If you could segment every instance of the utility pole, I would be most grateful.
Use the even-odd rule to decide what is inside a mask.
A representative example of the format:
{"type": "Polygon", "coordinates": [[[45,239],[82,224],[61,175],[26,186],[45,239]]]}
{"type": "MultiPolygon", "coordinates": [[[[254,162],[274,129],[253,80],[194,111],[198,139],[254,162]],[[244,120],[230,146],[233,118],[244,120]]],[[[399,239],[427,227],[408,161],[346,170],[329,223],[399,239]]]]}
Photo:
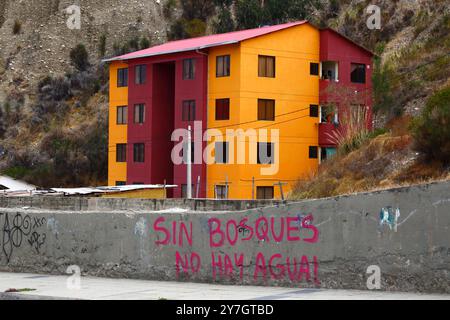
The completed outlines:
{"type": "Polygon", "coordinates": [[[255,178],[253,175],[252,180],[252,200],[255,200],[255,178]]]}
{"type": "Polygon", "coordinates": [[[283,202],[285,200],[283,190],[283,185],[287,185],[287,183],[282,183],[281,181],[273,185],[275,186],[279,186],[280,190],[281,198],[283,202]]]}
{"type": "Polygon", "coordinates": [[[225,183],[226,189],[225,187],[226,191],[226,200],[228,200],[228,177],[226,174],[225,179],[225,183]]]}
{"type": "Polygon", "coordinates": [[[196,197],[198,200],[199,196],[200,180],[200,176],[198,176],[197,179],[196,193],[196,197]]]}
{"type": "Polygon", "coordinates": [[[191,126],[188,126],[188,135],[186,152],[187,152],[186,156],[187,162],[187,199],[192,199],[192,168],[191,149],[191,126]]]}

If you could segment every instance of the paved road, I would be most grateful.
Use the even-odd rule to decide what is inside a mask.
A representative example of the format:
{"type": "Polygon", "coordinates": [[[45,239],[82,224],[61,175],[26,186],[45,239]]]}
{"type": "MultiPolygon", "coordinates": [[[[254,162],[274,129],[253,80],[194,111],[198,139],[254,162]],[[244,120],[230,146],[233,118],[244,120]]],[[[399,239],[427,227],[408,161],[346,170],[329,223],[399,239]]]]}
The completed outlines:
{"type": "Polygon", "coordinates": [[[427,299],[450,300],[450,295],[385,292],[378,291],[336,290],[289,288],[246,286],[231,286],[191,283],[169,282],[85,277],[81,277],[81,288],[69,290],[67,286],[68,276],[55,276],[32,274],[10,273],[0,273],[0,299],[11,298],[36,298],[43,299],[53,297],[71,299],[112,300],[118,299],[123,300],[156,300],[160,299],[179,300],[288,300],[293,299],[297,300],[350,299],[392,300],[405,299],[427,299]],[[18,289],[36,289],[32,291],[17,293],[2,293],[11,288],[18,289]]]}

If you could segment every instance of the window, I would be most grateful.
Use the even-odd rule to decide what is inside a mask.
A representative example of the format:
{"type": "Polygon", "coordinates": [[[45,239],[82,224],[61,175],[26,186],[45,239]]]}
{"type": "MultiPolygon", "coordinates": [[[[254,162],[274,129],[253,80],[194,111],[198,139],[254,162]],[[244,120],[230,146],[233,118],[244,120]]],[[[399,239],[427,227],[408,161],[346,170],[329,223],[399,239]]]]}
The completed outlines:
{"type": "Polygon", "coordinates": [[[182,120],[185,121],[194,121],[195,119],[195,113],[196,105],[194,100],[186,100],[188,101],[183,101],[182,110],[182,120]]]}
{"type": "Polygon", "coordinates": [[[187,59],[183,60],[183,80],[193,80],[195,76],[195,59],[187,59]]]}
{"type": "Polygon", "coordinates": [[[275,57],[271,56],[264,56],[260,55],[259,57],[258,74],[259,77],[264,77],[275,78],[275,57]]]}
{"type": "Polygon", "coordinates": [[[125,186],[126,184],[126,182],[124,181],[116,181],[115,185],[118,186],[125,186]]]}
{"type": "Polygon", "coordinates": [[[216,120],[229,120],[229,115],[230,99],[217,99],[216,102],[216,120]]]}
{"type": "Polygon", "coordinates": [[[134,143],[134,148],[133,152],[134,158],[134,162],[141,163],[145,162],[145,145],[142,143],[136,143],[135,145],[134,143]]]}
{"type": "Polygon", "coordinates": [[[121,106],[117,107],[117,124],[120,125],[127,124],[127,106],[121,106]]]}
{"type": "MultiPolygon", "coordinates": [[[[182,184],[181,187],[181,198],[187,198],[187,184],[182,184]]],[[[195,188],[194,189],[194,184],[191,184],[192,188],[191,190],[192,194],[190,195],[194,196],[194,192],[195,188]]]]}
{"type": "Polygon", "coordinates": [[[257,199],[273,199],[274,197],[274,187],[272,186],[263,186],[261,187],[257,187],[257,199]]]}
{"type": "Polygon", "coordinates": [[[359,83],[363,84],[367,81],[365,81],[366,75],[366,68],[365,64],[356,64],[352,63],[351,66],[351,82],[354,83],[359,83]]]}
{"type": "Polygon", "coordinates": [[[310,75],[319,75],[319,64],[317,63],[310,63],[310,75]]]}
{"type": "Polygon", "coordinates": [[[227,199],[228,197],[227,191],[228,187],[229,186],[223,185],[216,185],[215,188],[215,198],[218,199],[227,199]]]}
{"type": "Polygon", "coordinates": [[[216,76],[219,77],[226,77],[230,76],[230,55],[227,55],[223,56],[218,56],[216,59],[216,76]]]}
{"type": "Polygon", "coordinates": [[[273,164],[274,161],[273,157],[274,151],[274,144],[272,143],[258,143],[257,148],[257,164],[273,164]]]}
{"type": "Polygon", "coordinates": [[[321,123],[328,123],[336,125],[340,124],[339,123],[338,112],[337,114],[338,107],[334,105],[325,105],[327,106],[322,106],[320,107],[321,111],[321,123]]]}
{"type": "Polygon", "coordinates": [[[314,117],[317,118],[319,117],[319,106],[317,105],[310,105],[310,117],[314,117]]]}
{"type": "Polygon", "coordinates": [[[316,146],[310,146],[309,149],[309,158],[312,159],[318,159],[318,147],[316,146]]]}
{"type": "Polygon", "coordinates": [[[139,65],[135,66],[135,84],[144,84],[146,79],[146,65],[139,65]]]}
{"type": "Polygon", "coordinates": [[[143,104],[136,104],[134,107],[134,123],[141,124],[143,124],[145,120],[145,105],[143,104]]]}
{"type": "MultiPolygon", "coordinates": [[[[187,164],[187,152],[188,144],[184,142],[182,151],[183,163],[186,164],[187,164]]],[[[191,142],[191,163],[194,163],[195,161],[195,149],[194,151],[195,143],[193,142],[191,142]]]]}
{"type": "Polygon", "coordinates": [[[321,148],[321,160],[324,161],[328,159],[330,159],[336,155],[337,151],[337,149],[335,148],[321,148]]]}
{"type": "Polygon", "coordinates": [[[126,162],[126,154],[127,150],[126,146],[128,145],[124,144],[116,144],[116,162],[126,162]]]}
{"type": "Polygon", "coordinates": [[[262,120],[273,121],[275,120],[275,100],[259,99],[258,100],[258,120],[262,120]]]}
{"type": "Polygon", "coordinates": [[[117,70],[117,86],[120,87],[127,87],[128,85],[128,69],[126,68],[122,68],[117,70]]]}
{"type": "Polygon", "coordinates": [[[229,143],[227,142],[215,142],[215,160],[216,164],[227,164],[229,161],[228,157],[229,151],[229,143]]]}
{"type": "Polygon", "coordinates": [[[133,182],[133,185],[144,185],[144,183],[142,182],[133,182]]]}

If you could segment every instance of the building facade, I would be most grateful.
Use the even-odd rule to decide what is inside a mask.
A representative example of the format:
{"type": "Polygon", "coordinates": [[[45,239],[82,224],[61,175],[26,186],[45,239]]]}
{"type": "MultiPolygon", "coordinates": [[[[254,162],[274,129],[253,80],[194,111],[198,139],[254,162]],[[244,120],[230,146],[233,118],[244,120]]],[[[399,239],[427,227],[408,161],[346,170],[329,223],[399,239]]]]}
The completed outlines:
{"type": "Polygon", "coordinates": [[[330,29],[321,30],[305,21],[173,42],[110,59],[109,173],[108,180],[110,185],[129,184],[173,184],[178,186],[169,196],[178,198],[186,196],[187,170],[186,159],[187,143],[185,131],[191,126],[192,191],[194,197],[241,199],[280,198],[288,193],[297,181],[317,171],[320,161],[333,156],[336,146],[336,133],[344,127],[339,124],[340,116],[345,115],[349,103],[340,100],[339,89],[344,88],[362,97],[360,105],[366,112],[367,127],[371,127],[371,85],[372,53],[330,29]],[[174,160],[174,154],[181,160],[174,160]]]}

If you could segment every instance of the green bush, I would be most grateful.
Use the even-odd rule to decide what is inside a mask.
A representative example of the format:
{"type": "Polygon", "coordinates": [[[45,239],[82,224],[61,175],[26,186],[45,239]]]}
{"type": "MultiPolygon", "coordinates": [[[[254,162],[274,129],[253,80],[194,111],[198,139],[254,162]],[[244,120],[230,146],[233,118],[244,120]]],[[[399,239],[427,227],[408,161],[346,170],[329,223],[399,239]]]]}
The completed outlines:
{"type": "Polygon", "coordinates": [[[21,166],[12,166],[14,167],[10,167],[4,170],[3,173],[4,174],[11,177],[15,179],[20,179],[24,177],[25,175],[29,173],[29,169],[25,167],[21,166]]]}
{"type": "Polygon", "coordinates": [[[429,161],[438,161],[445,165],[450,165],[450,86],[449,86],[431,96],[427,102],[426,106],[421,115],[413,121],[411,129],[414,140],[414,149],[422,153],[424,160],[429,161]]]}
{"type": "Polygon", "coordinates": [[[78,70],[81,71],[86,71],[89,66],[88,54],[86,49],[84,45],[82,44],[78,44],[77,46],[70,51],[70,57],[72,65],[78,70]]]}

